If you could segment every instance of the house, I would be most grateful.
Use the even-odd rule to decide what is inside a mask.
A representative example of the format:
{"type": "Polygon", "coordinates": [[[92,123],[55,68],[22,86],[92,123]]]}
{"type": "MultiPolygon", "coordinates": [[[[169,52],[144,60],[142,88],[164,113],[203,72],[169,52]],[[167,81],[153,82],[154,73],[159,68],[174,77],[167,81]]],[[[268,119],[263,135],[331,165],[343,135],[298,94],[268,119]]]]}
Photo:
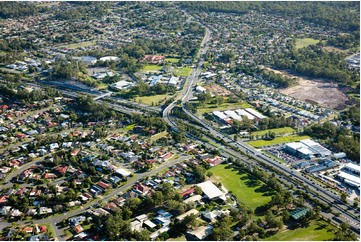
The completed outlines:
{"type": "Polygon", "coordinates": [[[7,216],[10,212],[12,208],[11,206],[3,206],[0,210],[0,214],[4,216],[7,216]]]}
{"type": "Polygon", "coordinates": [[[33,227],[28,226],[26,227],[25,227],[19,230],[22,232],[31,233],[33,233],[33,229],[34,231],[33,227]]]}
{"type": "Polygon", "coordinates": [[[49,237],[45,234],[40,234],[42,235],[34,235],[29,237],[29,241],[49,241],[49,237]]]}
{"type": "Polygon", "coordinates": [[[192,215],[198,215],[199,213],[199,211],[195,209],[192,209],[186,212],[181,215],[180,215],[177,217],[175,218],[179,221],[181,221],[186,217],[192,215]]]}
{"type": "Polygon", "coordinates": [[[97,184],[97,185],[105,190],[109,188],[110,184],[108,184],[102,181],[99,181],[97,184]]]}
{"type": "Polygon", "coordinates": [[[83,229],[81,225],[76,225],[76,227],[75,225],[73,229],[74,231],[74,232],[78,234],[82,232],[83,232],[84,229],[83,229]]]}
{"type": "Polygon", "coordinates": [[[189,239],[195,241],[199,240],[203,240],[212,233],[213,227],[210,225],[206,225],[208,226],[201,226],[195,229],[196,230],[192,230],[188,232],[187,231],[187,235],[192,239],[189,239]]]}
{"type": "Polygon", "coordinates": [[[142,184],[137,184],[139,185],[135,185],[134,188],[135,191],[140,193],[141,194],[145,195],[148,194],[148,193],[150,189],[150,188],[142,184]]]}
{"type": "Polygon", "coordinates": [[[39,214],[41,215],[50,213],[54,213],[53,212],[52,208],[42,207],[40,207],[39,210],[39,214]]]}
{"type": "Polygon", "coordinates": [[[69,225],[71,226],[75,226],[86,220],[86,217],[84,216],[78,216],[76,217],[75,217],[68,219],[69,225]]]}
{"type": "Polygon", "coordinates": [[[195,191],[195,188],[193,187],[189,189],[188,189],[185,191],[181,193],[183,199],[188,197],[192,195],[195,191]]]}
{"type": "Polygon", "coordinates": [[[130,227],[132,231],[141,231],[142,229],[142,222],[141,222],[137,220],[134,221],[133,220],[130,224],[130,227]]]}

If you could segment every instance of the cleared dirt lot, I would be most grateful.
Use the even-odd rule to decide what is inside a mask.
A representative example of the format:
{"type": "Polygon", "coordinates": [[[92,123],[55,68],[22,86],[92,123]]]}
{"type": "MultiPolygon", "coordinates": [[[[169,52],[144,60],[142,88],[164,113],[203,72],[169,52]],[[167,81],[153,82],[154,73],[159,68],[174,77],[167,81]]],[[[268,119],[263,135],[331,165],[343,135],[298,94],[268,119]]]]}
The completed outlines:
{"type": "Polygon", "coordinates": [[[347,106],[346,102],[350,99],[339,89],[337,84],[330,83],[319,80],[311,80],[300,77],[293,76],[287,73],[275,70],[271,70],[276,73],[284,75],[291,78],[296,78],[298,84],[289,88],[280,90],[281,93],[295,98],[304,101],[309,101],[314,102],[323,107],[328,108],[340,110],[345,108],[347,106]]]}

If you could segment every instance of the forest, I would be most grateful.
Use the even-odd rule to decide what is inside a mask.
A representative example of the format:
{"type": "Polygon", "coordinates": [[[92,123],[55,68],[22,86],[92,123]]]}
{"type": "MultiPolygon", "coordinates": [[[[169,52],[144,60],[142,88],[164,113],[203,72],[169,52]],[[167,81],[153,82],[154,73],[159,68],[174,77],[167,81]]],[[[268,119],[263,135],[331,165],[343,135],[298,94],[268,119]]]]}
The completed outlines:
{"type": "Polygon", "coordinates": [[[323,50],[322,46],[318,45],[312,45],[297,50],[295,49],[290,53],[283,53],[278,55],[274,57],[274,61],[273,63],[276,68],[289,70],[303,76],[314,78],[324,78],[336,82],[340,84],[349,85],[353,84],[359,80],[359,75],[357,70],[351,70],[347,68],[347,64],[345,60],[346,55],[342,53],[328,52],[323,50]]]}
{"type": "Polygon", "coordinates": [[[243,13],[247,13],[251,11],[257,11],[269,14],[278,14],[287,17],[296,17],[308,22],[316,24],[320,26],[333,27],[343,31],[355,31],[359,29],[360,15],[359,11],[361,3],[348,1],[349,2],[296,2],[292,1],[270,2],[246,2],[242,1],[238,2],[232,1],[215,2],[207,1],[203,2],[197,1],[198,2],[191,1],[193,2],[180,2],[179,5],[190,10],[212,12],[221,12],[242,14],[243,13]]]}

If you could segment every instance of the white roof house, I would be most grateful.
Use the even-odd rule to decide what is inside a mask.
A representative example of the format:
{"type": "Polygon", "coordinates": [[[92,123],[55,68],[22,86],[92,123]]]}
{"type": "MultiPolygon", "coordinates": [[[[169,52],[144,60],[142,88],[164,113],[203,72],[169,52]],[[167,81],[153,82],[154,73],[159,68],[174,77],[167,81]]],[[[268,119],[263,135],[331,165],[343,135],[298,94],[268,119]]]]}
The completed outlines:
{"type": "Polygon", "coordinates": [[[127,171],[126,169],[120,168],[118,169],[114,172],[124,177],[127,177],[131,175],[131,172],[127,171]]]}
{"type": "Polygon", "coordinates": [[[211,200],[215,198],[220,198],[224,197],[225,194],[216,186],[210,181],[205,181],[207,182],[200,183],[196,185],[201,188],[203,193],[211,200]]]}

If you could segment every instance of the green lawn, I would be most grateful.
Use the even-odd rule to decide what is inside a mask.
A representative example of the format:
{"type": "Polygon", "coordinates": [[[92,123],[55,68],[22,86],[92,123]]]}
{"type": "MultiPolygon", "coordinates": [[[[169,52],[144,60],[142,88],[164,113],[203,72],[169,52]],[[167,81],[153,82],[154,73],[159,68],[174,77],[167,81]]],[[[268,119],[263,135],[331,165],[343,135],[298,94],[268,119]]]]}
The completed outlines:
{"type": "Polygon", "coordinates": [[[147,64],[149,65],[145,65],[142,70],[144,72],[156,72],[162,70],[163,66],[151,64],[147,64]]]}
{"type": "Polygon", "coordinates": [[[258,207],[266,204],[271,201],[272,192],[268,192],[264,190],[263,183],[258,180],[254,180],[249,174],[242,172],[230,167],[226,164],[221,164],[211,168],[209,171],[213,173],[212,178],[221,183],[227,190],[232,191],[232,194],[236,197],[239,202],[244,204],[251,209],[254,210],[258,207]]]}
{"type": "Polygon", "coordinates": [[[71,44],[67,45],[59,46],[60,47],[71,49],[75,49],[83,47],[91,46],[96,44],[96,41],[85,41],[87,42],[83,42],[71,44]]]}
{"type": "Polygon", "coordinates": [[[178,58],[166,58],[165,61],[167,62],[174,63],[178,63],[180,59],[178,58]]]}
{"type": "Polygon", "coordinates": [[[320,219],[320,220],[316,221],[312,221],[308,227],[303,228],[299,228],[288,230],[282,230],[276,234],[272,236],[265,239],[263,240],[272,241],[332,241],[334,237],[334,227],[326,222],[326,221],[320,219]]]}
{"type": "Polygon", "coordinates": [[[267,134],[269,132],[274,132],[276,135],[283,134],[293,133],[295,130],[293,128],[289,127],[285,127],[283,128],[269,129],[267,130],[252,132],[252,135],[257,136],[255,135],[261,136],[267,134]]]}
{"type": "Polygon", "coordinates": [[[314,45],[318,43],[320,41],[312,38],[303,38],[301,39],[296,39],[296,49],[304,48],[305,47],[310,45],[314,45]]]}
{"type": "Polygon", "coordinates": [[[133,129],[135,126],[135,124],[131,124],[127,126],[123,129],[126,131],[129,131],[133,129]]]}
{"type": "Polygon", "coordinates": [[[150,106],[156,105],[155,106],[160,105],[160,103],[162,103],[171,96],[167,94],[163,94],[161,95],[147,96],[137,97],[135,101],[141,104],[144,104],[150,106]]]}
{"type": "Polygon", "coordinates": [[[252,141],[248,142],[248,144],[254,147],[270,146],[273,145],[285,143],[298,141],[306,139],[310,139],[310,137],[308,136],[290,135],[291,136],[276,137],[275,139],[271,140],[260,140],[252,141]]]}
{"type": "Polygon", "coordinates": [[[177,76],[182,76],[184,77],[189,76],[192,70],[192,68],[188,67],[183,67],[185,68],[180,68],[175,71],[174,72],[173,74],[177,76]]]}
{"type": "Polygon", "coordinates": [[[210,104],[203,105],[205,106],[203,107],[198,109],[199,112],[203,114],[204,113],[209,113],[215,111],[221,111],[232,110],[248,108],[253,108],[251,107],[253,106],[246,102],[241,102],[243,103],[224,103],[220,105],[210,104]]]}
{"type": "Polygon", "coordinates": [[[150,139],[153,141],[155,141],[163,137],[166,137],[168,134],[168,132],[166,131],[159,133],[152,136],[151,137],[150,139]]]}

